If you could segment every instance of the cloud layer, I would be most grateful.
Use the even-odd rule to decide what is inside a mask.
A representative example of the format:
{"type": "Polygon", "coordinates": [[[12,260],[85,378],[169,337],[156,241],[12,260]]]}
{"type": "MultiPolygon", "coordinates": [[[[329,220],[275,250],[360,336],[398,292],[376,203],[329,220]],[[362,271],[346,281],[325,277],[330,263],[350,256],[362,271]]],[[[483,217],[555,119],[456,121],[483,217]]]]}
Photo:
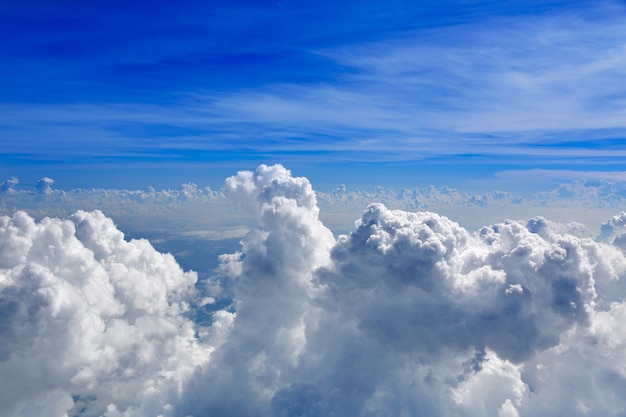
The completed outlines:
{"type": "MultiPolygon", "coordinates": [[[[341,185],[330,191],[315,190],[322,221],[336,233],[350,233],[356,219],[371,202],[380,202],[389,208],[413,211],[433,211],[454,219],[467,229],[474,230],[505,218],[526,219],[539,214],[564,224],[573,223],[566,227],[582,235],[595,236],[600,232],[601,224],[621,210],[626,203],[626,182],[622,180],[623,172],[596,173],[585,180],[586,173],[538,170],[503,172],[501,178],[482,184],[481,188],[495,191],[484,192],[444,187],[387,188],[379,186],[363,189],[341,185]],[[507,185],[528,181],[542,184],[541,191],[507,192],[507,185]]],[[[154,243],[161,239],[203,236],[212,240],[242,237],[255,224],[254,217],[244,210],[237,210],[232,200],[225,198],[223,192],[191,183],[185,183],[174,189],[70,189],[50,188],[47,193],[41,194],[32,189],[17,186],[22,183],[16,178],[12,177],[0,183],[0,215],[10,215],[21,209],[35,218],[52,217],[65,218],[77,210],[100,210],[113,220],[128,235],[151,238],[154,243]]]]}
{"type": "Polygon", "coordinates": [[[258,228],[244,236],[240,252],[222,255],[213,277],[196,285],[196,273],[182,271],[172,256],[156,252],[146,240],[126,241],[111,220],[98,212],[77,212],[66,220],[45,218],[38,223],[22,212],[0,219],[0,298],[2,343],[0,353],[1,414],[9,416],[273,416],[551,416],[556,415],[619,416],[626,406],[622,393],[626,385],[626,303],[623,213],[604,223],[600,242],[565,232],[563,227],[539,216],[526,222],[505,221],[470,232],[448,218],[435,213],[393,210],[378,202],[368,206],[349,234],[335,237],[320,220],[316,194],[306,178],[294,178],[283,166],[261,166],[254,172],[241,172],[226,180],[222,193],[258,219],[258,228]],[[200,310],[211,316],[207,322],[190,320],[200,310]]]}

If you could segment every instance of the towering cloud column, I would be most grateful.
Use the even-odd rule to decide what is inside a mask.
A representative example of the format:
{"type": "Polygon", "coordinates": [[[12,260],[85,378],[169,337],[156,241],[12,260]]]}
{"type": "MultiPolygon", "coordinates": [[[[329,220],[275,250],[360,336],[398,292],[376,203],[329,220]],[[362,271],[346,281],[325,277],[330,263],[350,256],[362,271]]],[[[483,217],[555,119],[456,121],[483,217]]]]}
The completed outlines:
{"type": "Polygon", "coordinates": [[[197,392],[191,391],[183,412],[201,415],[253,415],[266,407],[275,392],[297,377],[293,373],[306,344],[305,329],[314,316],[314,307],[311,303],[316,288],[313,282],[313,271],[329,262],[329,253],[334,241],[332,234],[319,220],[315,194],[307,178],[295,178],[281,165],[268,166],[262,165],[254,173],[245,171],[227,179],[223,188],[224,194],[259,218],[260,229],[251,231],[242,240],[242,252],[222,257],[222,269],[233,288],[235,316],[231,331],[226,340],[212,356],[210,365],[192,386],[197,387],[197,392]]]}

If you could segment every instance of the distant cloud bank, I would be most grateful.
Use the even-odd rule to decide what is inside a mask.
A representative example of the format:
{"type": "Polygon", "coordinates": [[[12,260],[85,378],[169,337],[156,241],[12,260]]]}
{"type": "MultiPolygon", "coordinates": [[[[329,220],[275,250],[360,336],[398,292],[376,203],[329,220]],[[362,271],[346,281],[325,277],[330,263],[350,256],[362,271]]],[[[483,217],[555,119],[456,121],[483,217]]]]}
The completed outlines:
{"type": "MultiPolygon", "coordinates": [[[[530,170],[526,171],[503,171],[497,175],[497,184],[486,184],[491,191],[475,192],[447,187],[386,188],[379,186],[368,189],[354,189],[341,185],[331,190],[315,191],[323,222],[336,233],[347,233],[352,229],[355,219],[371,202],[380,202],[391,208],[411,211],[426,210],[437,212],[453,219],[469,230],[476,230],[484,225],[508,219],[526,219],[540,214],[561,224],[570,224],[581,232],[586,226],[588,235],[597,235],[601,224],[626,206],[626,177],[624,172],[583,172],[548,170],[530,170]],[[497,187],[507,183],[516,183],[530,180],[535,184],[542,184],[542,179],[549,179],[540,191],[499,191],[497,187]]],[[[77,210],[100,210],[115,221],[123,230],[139,233],[151,231],[175,235],[204,235],[216,239],[242,235],[242,231],[254,225],[253,218],[223,195],[222,190],[215,190],[192,183],[185,183],[176,189],[156,189],[149,187],[140,190],[118,189],[70,189],[52,188],[53,178],[43,177],[32,188],[22,187],[18,178],[12,177],[0,183],[0,215],[9,215],[21,209],[37,219],[45,217],[67,217],[77,210]]]]}
{"type": "MultiPolygon", "coordinates": [[[[443,215],[424,209],[423,193],[404,196],[418,202],[412,211],[389,208],[388,202],[369,204],[350,232],[336,237],[320,219],[320,205],[361,199],[340,188],[333,193],[316,194],[306,177],[293,177],[283,166],[260,166],[255,172],[243,171],[227,179],[220,194],[189,185],[178,190],[174,200],[231,201],[257,224],[242,239],[241,251],[220,256],[220,265],[210,277],[199,282],[195,272],[183,272],[172,255],[159,253],[145,240],[127,240],[111,219],[98,211],[78,211],[66,217],[36,220],[22,210],[0,218],[0,414],[10,417],[69,416],[141,417],[232,416],[534,416],[620,416],[626,407],[623,391],[626,386],[626,214],[617,212],[602,224],[597,241],[580,232],[579,225],[556,223],[538,215],[525,221],[501,221],[470,231],[443,215]]],[[[432,190],[433,200],[464,198],[454,191],[432,190]]],[[[70,195],[53,190],[33,197],[63,200],[70,195]]],[[[488,194],[484,204],[511,199],[508,194],[488,194]]],[[[4,196],[15,197],[14,183],[4,196]]],[[[88,200],[104,193],[92,191],[88,200]]]]}

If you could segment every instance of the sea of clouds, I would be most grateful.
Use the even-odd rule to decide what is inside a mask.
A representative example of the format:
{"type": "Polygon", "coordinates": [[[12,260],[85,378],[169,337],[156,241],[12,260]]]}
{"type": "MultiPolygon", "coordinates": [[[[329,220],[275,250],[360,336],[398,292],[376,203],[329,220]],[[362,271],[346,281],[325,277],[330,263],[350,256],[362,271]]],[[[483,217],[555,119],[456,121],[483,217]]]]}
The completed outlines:
{"type": "MultiPolygon", "coordinates": [[[[626,409],[626,212],[604,222],[596,240],[539,216],[526,221],[504,221],[470,231],[436,212],[393,210],[380,203],[368,205],[350,233],[336,237],[321,221],[317,197],[307,179],[295,177],[281,165],[261,166],[254,172],[241,172],[225,181],[222,194],[257,218],[259,225],[243,236],[240,251],[220,256],[218,269],[198,282],[197,272],[184,272],[172,255],[157,252],[148,240],[127,240],[111,219],[98,211],[78,211],[64,218],[35,219],[22,210],[0,218],[0,415],[8,417],[73,416],[139,417],[306,416],[623,416],[626,409]]],[[[41,192],[49,195],[52,182],[44,181],[41,192]]]]}

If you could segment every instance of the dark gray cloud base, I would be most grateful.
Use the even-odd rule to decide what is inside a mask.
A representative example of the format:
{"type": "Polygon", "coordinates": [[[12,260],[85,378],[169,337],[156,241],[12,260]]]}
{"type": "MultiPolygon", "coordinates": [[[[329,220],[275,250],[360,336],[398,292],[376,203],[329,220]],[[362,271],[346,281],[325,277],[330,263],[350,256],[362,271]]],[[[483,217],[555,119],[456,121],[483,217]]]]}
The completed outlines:
{"type": "Polygon", "coordinates": [[[603,224],[600,242],[566,232],[564,228],[538,216],[526,222],[508,221],[484,227],[473,233],[438,213],[392,210],[379,203],[368,206],[352,232],[336,238],[320,220],[316,196],[307,178],[295,178],[280,165],[239,173],[225,181],[223,194],[257,216],[259,227],[244,236],[240,252],[220,256],[220,266],[208,280],[198,283],[195,272],[183,272],[171,255],[158,253],[146,240],[129,240],[100,212],[77,212],[65,220],[46,218],[38,222],[22,212],[0,218],[0,414],[8,416],[282,416],[553,416],[559,413],[576,416],[621,416],[626,406],[626,333],[624,213],[603,224]],[[224,298],[233,299],[227,308],[213,307],[211,325],[194,324],[191,313],[224,298]]]}

